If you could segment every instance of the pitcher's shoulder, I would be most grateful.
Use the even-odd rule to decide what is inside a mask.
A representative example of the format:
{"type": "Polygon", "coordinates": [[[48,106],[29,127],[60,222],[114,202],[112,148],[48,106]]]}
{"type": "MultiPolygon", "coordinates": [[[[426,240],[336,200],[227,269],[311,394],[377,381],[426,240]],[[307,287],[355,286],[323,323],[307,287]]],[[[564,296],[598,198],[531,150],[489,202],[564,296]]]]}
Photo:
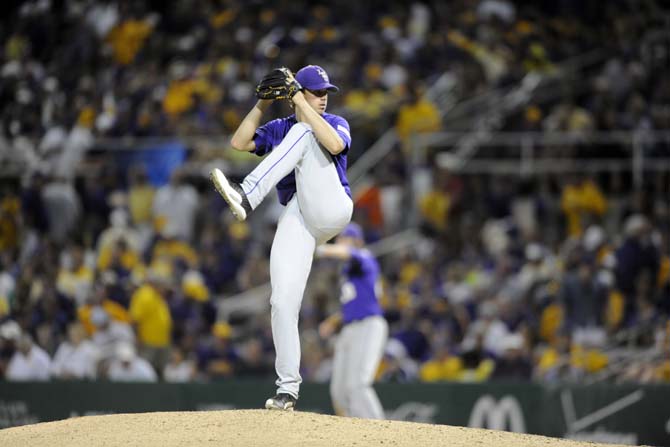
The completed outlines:
{"type": "Polygon", "coordinates": [[[343,121],[347,123],[349,122],[343,116],[335,114],[325,112],[322,116],[325,120],[329,121],[333,120],[334,121],[343,121]]]}

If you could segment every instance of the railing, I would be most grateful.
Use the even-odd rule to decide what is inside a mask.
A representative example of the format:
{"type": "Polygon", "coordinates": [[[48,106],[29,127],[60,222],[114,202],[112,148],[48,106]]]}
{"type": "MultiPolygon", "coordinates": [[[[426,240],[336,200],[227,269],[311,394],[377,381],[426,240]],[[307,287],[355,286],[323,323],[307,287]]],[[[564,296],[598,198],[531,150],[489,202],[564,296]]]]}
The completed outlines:
{"type": "MultiPolygon", "coordinates": [[[[434,158],[437,166],[462,174],[517,175],[521,177],[554,173],[586,172],[590,173],[607,172],[631,172],[635,189],[640,190],[643,185],[645,172],[670,172],[670,131],[644,132],[628,132],[617,131],[584,133],[564,132],[481,132],[477,134],[469,132],[444,132],[414,135],[410,140],[409,172],[415,173],[430,171],[427,161],[429,151],[438,152],[434,158]],[[590,159],[548,156],[539,153],[538,149],[574,145],[592,145],[616,144],[629,150],[624,158],[598,158],[590,159]],[[473,150],[465,154],[458,152],[458,146],[467,137],[475,146],[473,150]],[[505,157],[487,156],[487,150],[502,147],[506,149],[505,157]],[[663,148],[656,151],[664,156],[649,157],[644,150],[654,144],[663,148]]],[[[416,226],[417,220],[417,202],[421,193],[412,174],[405,185],[406,202],[411,212],[406,213],[403,224],[405,228],[416,226]]]]}
{"type": "Polygon", "coordinates": [[[648,365],[663,358],[665,355],[661,350],[654,348],[650,348],[632,351],[613,359],[610,354],[610,362],[606,368],[591,375],[584,377],[582,382],[586,385],[590,385],[609,381],[614,378],[621,377],[630,366],[635,364],[648,365]]]}
{"type": "Polygon", "coordinates": [[[633,175],[634,183],[637,188],[642,187],[644,171],[670,171],[670,131],[644,132],[629,132],[616,131],[608,132],[575,133],[571,132],[514,132],[488,133],[486,138],[477,142],[479,154],[477,158],[460,157],[449,150],[469,133],[457,132],[446,132],[416,135],[412,140],[413,167],[425,166],[426,151],[443,149],[436,155],[436,162],[439,166],[463,173],[517,174],[521,175],[572,172],[613,172],[630,171],[633,175]],[[575,158],[544,157],[538,154],[538,148],[549,147],[572,146],[573,145],[592,146],[615,144],[629,151],[625,158],[610,158],[606,157],[589,159],[575,158]],[[487,157],[486,152],[489,147],[509,147],[508,156],[495,158],[487,157]],[[665,149],[657,152],[664,153],[663,157],[649,157],[645,152],[645,148],[651,145],[660,145],[665,149]]]}

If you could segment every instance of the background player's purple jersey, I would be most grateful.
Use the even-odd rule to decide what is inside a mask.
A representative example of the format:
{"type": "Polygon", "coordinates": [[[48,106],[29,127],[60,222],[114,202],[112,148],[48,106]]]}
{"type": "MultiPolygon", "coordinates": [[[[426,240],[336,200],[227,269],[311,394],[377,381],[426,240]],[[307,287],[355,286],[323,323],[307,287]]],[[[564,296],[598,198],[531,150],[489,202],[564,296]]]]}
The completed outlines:
{"type": "MultiPolygon", "coordinates": [[[[261,156],[273,150],[284,138],[292,126],[297,123],[295,114],[287,117],[277,119],[270,121],[257,129],[254,136],[254,140],[256,148],[253,152],[258,155],[261,156]]],[[[351,198],[351,193],[348,181],[346,177],[347,159],[347,154],[351,144],[350,128],[348,122],[343,118],[337,115],[325,113],[322,116],[336,131],[344,143],[345,147],[343,151],[336,155],[332,155],[340,181],[347,194],[351,198]]],[[[294,172],[291,172],[276,185],[280,203],[285,206],[296,191],[296,182],[294,172]]]]}
{"type": "Polygon", "coordinates": [[[352,249],[351,258],[344,268],[344,272],[347,282],[343,285],[341,299],[343,320],[345,324],[355,320],[359,320],[374,315],[381,315],[382,311],[378,301],[376,290],[376,285],[379,278],[380,268],[378,262],[368,250],[362,249],[352,249]]]}

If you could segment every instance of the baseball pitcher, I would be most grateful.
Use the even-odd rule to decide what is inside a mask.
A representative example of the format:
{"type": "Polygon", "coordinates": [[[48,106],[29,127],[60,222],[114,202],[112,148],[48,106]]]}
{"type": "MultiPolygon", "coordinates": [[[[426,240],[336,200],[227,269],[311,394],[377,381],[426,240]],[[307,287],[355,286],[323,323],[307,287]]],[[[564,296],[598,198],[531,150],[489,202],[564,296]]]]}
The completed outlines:
{"type": "Polygon", "coordinates": [[[322,337],[326,338],[333,334],[340,324],[344,325],[336,341],[330,391],[332,402],[337,414],[361,418],[384,419],[383,409],[372,385],[374,377],[382,357],[388,334],[388,325],[382,314],[378,299],[379,265],[371,253],[363,247],[363,233],[358,225],[351,222],[338,237],[336,244],[323,245],[317,248],[317,257],[329,257],[347,261],[342,271],[345,281],[342,286],[341,295],[341,311],[326,319],[319,327],[319,332],[322,337]]]}
{"type": "Polygon", "coordinates": [[[275,69],[261,80],[256,89],[259,100],[243,120],[230,141],[235,149],[268,156],[239,184],[230,183],[219,169],[213,169],[209,175],[215,187],[225,200],[237,219],[244,220],[250,212],[258,206],[269,192],[276,186],[280,202],[285,208],[279,219],[270,254],[271,296],[271,323],[276,356],[277,394],[266,401],[265,407],[269,409],[294,410],[298,398],[301,379],[299,372],[301,354],[298,329],[299,311],[316,247],[337,235],[350,222],[353,206],[349,185],[346,177],[347,153],[351,145],[350,126],[344,118],[326,112],[329,94],[339,90],[330,80],[325,70],[315,65],[308,65],[297,72],[295,76],[286,68],[275,69]],[[268,122],[260,127],[261,116],[273,100],[290,100],[296,114],[268,122]]]}

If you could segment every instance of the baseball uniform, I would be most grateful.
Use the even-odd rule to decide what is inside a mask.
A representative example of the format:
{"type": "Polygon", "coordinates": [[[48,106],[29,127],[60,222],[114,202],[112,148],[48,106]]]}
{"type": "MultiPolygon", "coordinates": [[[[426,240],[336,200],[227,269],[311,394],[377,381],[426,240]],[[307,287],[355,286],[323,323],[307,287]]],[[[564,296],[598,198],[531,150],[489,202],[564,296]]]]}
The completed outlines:
{"type": "MultiPolygon", "coordinates": [[[[378,299],[378,292],[380,268],[376,260],[368,250],[351,248],[349,260],[343,268],[343,275],[346,279],[343,285],[340,298],[343,327],[336,342],[335,349],[333,371],[330,388],[331,397],[336,408],[349,416],[374,419],[383,419],[384,415],[382,407],[372,385],[375,374],[382,357],[388,334],[388,325],[382,314],[378,299]]],[[[341,234],[353,236],[361,231],[353,223],[341,234]]]]}
{"type": "MultiPolygon", "coordinates": [[[[293,409],[301,381],[299,370],[301,355],[298,328],[299,311],[316,247],[337,235],[349,223],[353,209],[350,189],[346,176],[347,154],[351,144],[349,125],[345,118],[323,111],[320,115],[335,131],[344,144],[343,150],[334,156],[318,142],[310,124],[298,121],[295,115],[270,121],[256,129],[253,138],[255,145],[254,153],[265,158],[232,192],[224,176],[219,172],[214,175],[213,181],[238,218],[246,219],[246,212],[255,209],[276,186],[280,202],[285,208],[279,219],[270,254],[270,270],[272,290],[271,303],[271,324],[276,353],[277,395],[266,403],[266,409],[293,409]],[[238,196],[231,201],[230,195],[238,196]]],[[[296,73],[296,79],[306,90],[325,93],[339,90],[329,82],[327,74],[321,67],[310,65],[296,73]]]]}

